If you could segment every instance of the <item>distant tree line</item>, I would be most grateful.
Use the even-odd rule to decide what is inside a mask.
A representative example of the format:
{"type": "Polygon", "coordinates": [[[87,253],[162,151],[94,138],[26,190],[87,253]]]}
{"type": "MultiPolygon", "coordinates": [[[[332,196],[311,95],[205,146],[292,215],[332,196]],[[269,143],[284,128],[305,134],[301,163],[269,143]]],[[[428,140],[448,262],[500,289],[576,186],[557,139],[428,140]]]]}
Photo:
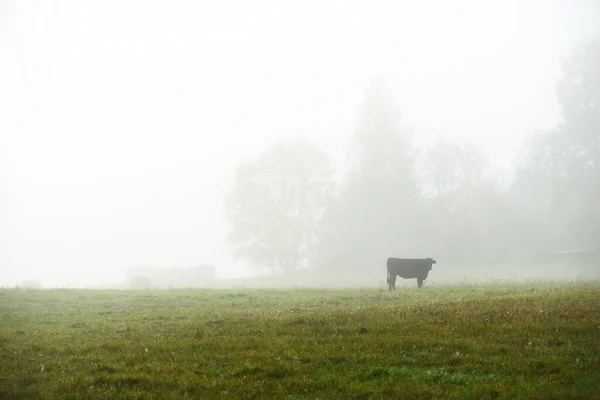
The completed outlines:
{"type": "Polygon", "coordinates": [[[412,130],[402,124],[399,113],[382,81],[373,80],[367,89],[354,135],[348,174],[341,184],[334,184],[328,156],[307,142],[300,140],[272,145],[256,159],[238,166],[234,187],[227,200],[228,218],[232,228],[229,240],[235,255],[248,261],[255,267],[271,273],[290,274],[304,268],[372,270],[390,255],[422,257],[434,256],[444,262],[465,265],[491,265],[525,260],[536,252],[570,248],[597,248],[600,244],[600,41],[596,40],[581,44],[564,65],[557,89],[563,119],[554,130],[533,135],[514,169],[515,176],[509,186],[501,184],[498,177],[490,172],[483,151],[469,144],[461,145],[441,140],[424,149],[416,148],[411,139],[412,130]]]}

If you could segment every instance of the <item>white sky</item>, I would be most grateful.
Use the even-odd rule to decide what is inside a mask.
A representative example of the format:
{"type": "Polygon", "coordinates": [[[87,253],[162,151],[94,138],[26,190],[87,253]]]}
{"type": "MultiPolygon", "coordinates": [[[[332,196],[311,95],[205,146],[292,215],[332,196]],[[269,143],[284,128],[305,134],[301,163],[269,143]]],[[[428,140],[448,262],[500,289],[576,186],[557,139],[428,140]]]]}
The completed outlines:
{"type": "Polygon", "coordinates": [[[257,154],[267,143],[282,137],[304,135],[330,154],[337,169],[341,170],[366,85],[372,76],[384,76],[406,123],[413,126],[417,143],[426,143],[439,136],[458,141],[469,140],[481,146],[494,164],[506,169],[525,135],[554,126],[559,116],[554,89],[561,61],[580,40],[593,37],[600,29],[600,2],[591,0],[517,1],[281,1],[66,1],[0,0],[0,285],[12,285],[24,279],[39,279],[44,286],[96,284],[123,281],[125,268],[132,266],[190,266],[213,262],[221,278],[248,274],[244,263],[232,260],[225,242],[224,199],[236,164],[257,154]]]}

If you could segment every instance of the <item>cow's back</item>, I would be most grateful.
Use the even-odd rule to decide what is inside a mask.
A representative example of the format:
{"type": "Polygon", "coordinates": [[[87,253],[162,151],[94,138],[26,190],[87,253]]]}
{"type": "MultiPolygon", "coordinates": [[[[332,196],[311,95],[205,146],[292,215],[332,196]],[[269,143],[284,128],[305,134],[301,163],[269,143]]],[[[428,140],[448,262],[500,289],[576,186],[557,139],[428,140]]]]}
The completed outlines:
{"type": "Polygon", "coordinates": [[[424,279],[428,276],[428,272],[432,267],[432,263],[430,259],[410,259],[388,258],[387,263],[388,273],[397,275],[405,279],[419,278],[424,279]]]}

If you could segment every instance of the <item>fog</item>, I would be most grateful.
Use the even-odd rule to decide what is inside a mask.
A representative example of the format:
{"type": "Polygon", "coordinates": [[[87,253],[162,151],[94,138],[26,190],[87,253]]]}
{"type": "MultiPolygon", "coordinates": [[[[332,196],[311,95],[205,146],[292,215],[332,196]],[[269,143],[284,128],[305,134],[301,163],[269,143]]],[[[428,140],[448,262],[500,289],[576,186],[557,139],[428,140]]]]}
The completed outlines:
{"type": "MultiPolygon", "coordinates": [[[[600,34],[600,3],[593,0],[558,1],[309,1],[296,4],[278,1],[173,2],[0,0],[0,286],[12,286],[33,279],[45,287],[121,287],[135,276],[205,266],[214,272],[213,287],[292,284],[340,285],[339,276],[357,276],[344,283],[376,286],[385,280],[386,257],[435,257],[438,261],[430,275],[430,283],[523,278],[523,266],[531,266],[530,278],[574,279],[588,276],[589,269],[568,270],[574,258],[560,256],[535,262],[536,255],[566,253],[589,260],[600,243],[599,187],[598,86],[591,88],[590,115],[572,112],[564,64],[600,34]],[[550,174],[558,164],[542,161],[566,138],[579,138],[568,148],[585,149],[565,158],[560,171],[550,174]],[[278,207],[288,207],[295,223],[276,225],[278,207]],[[268,179],[276,180],[291,177],[284,196],[269,185],[268,179]],[[303,199],[300,207],[290,199],[303,199]]],[[[597,57],[591,64],[592,75],[600,69],[597,57]]]]}

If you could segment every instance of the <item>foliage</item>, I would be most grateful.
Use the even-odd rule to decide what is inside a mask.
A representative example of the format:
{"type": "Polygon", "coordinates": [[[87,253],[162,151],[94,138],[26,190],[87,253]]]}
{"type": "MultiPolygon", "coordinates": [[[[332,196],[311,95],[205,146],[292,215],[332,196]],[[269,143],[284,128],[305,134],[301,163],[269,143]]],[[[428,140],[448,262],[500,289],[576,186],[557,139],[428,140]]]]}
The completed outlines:
{"type": "MultiPolygon", "coordinates": [[[[435,196],[444,200],[449,200],[445,197],[451,196],[464,189],[470,188],[479,184],[484,180],[484,175],[487,166],[485,156],[480,149],[471,144],[462,144],[452,143],[439,138],[434,144],[426,149],[422,158],[422,168],[424,172],[421,177],[426,184],[425,192],[432,192],[435,196]]],[[[451,202],[447,203],[443,201],[451,207],[451,202]]]]}
{"type": "Polygon", "coordinates": [[[354,135],[354,145],[352,155],[353,174],[363,174],[369,177],[389,173],[398,178],[410,179],[412,163],[411,156],[411,131],[401,124],[400,113],[394,104],[391,95],[387,90],[382,79],[372,79],[365,93],[365,98],[360,108],[357,128],[354,135]]]}
{"type": "Polygon", "coordinates": [[[411,152],[410,130],[402,126],[399,113],[381,80],[373,80],[367,89],[364,101],[360,109],[358,125],[355,133],[349,175],[343,183],[339,194],[328,210],[325,227],[320,243],[320,263],[323,268],[333,268],[371,270],[391,255],[409,251],[414,243],[406,239],[412,235],[411,228],[417,227],[418,213],[418,191],[414,178],[414,164],[411,152]]]}
{"type": "MultiPolygon", "coordinates": [[[[469,266],[492,266],[510,262],[529,263],[535,253],[562,250],[594,251],[600,247],[600,39],[582,44],[565,62],[557,90],[563,119],[555,128],[532,136],[516,169],[511,187],[505,188],[490,170],[483,151],[469,144],[457,144],[440,140],[421,151],[412,146],[412,131],[402,124],[400,114],[382,80],[371,80],[359,111],[350,159],[349,171],[336,196],[320,204],[318,229],[311,229],[312,244],[302,252],[289,251],[284,245],[277,243],[278,233],[291,240],[291,249],[300,248],[298,229],[283,230],[274,223],[278,218],[270,213],[275,209],[260,202],[242,201],[260,221],[270,221],[271,227],[254,243],[248,244],[248,237],[260,237],[255,232],[238,241],[238,254],[276,271],[294,271],[284,265],[295,265],[295,254],[308,265],[308,254],[316,256],[314,263],[324,269],[365,272],[382,265],[387,257],[437,257],[448,265],[469,266]],[[267,262],[267,258],[274,260],[273,254],[285,254],[286,262],[267,262]],[[267,208],[263,214],[253,211],[261,207],[267,208]]],[[[243,227],[240,232],[251,232],[243,227]]]]}
{"type": "Polygon", "coordinates": [[[600,391],[599,315],[600,291],[599,285],[508,285],[504,286],[465,286],[402,290],[392,294],[374,289],[338,290],[180,290],[131,292],[71,290],[0,290],[0,357],[0,398],[8,398],[284,398],[584,398],[597,398],[600,391]]]}
{"type": "Polygon", "coordinates": [[[318,225],[324,211],[331,185],[330,180],[331,172],[327,156],[305,141],[299,140],[287,143],[279,143],[271,146],[257,159],[239,166],[234,188],[227,201],[228,216],[233,228],[228,240],[234,247],[234,254],[248,261],[255,266],[272,272],[289,274],[307,265],[312,250],[315,244],[318,225]]]}
{"type": "Polygon", "coordinates": [[[497,243],[500,226],[498,219],[504,207],[502,194],[494,180],[486,176],[487,163],[482,150],[470,144],[451,143],[440,139],[425,150],[421,159],[421,182],[427,201],[426,205],[428,226],[428,235],[424,240],[430,241],[436,257],[443,259],[445,263],[468,263],[476,260],[477,263],[497,262],[503,257],[497,243]]]}
{"type": "Polygon", "coordinates": [[[531,206],[532,214],[536,216],[540,228],[539,233],[545,242],[546,248],[594,248],[600,246],[600,39],[582,44],[565,62],[563,68],[563,75],[558,85],[558,96],[562,111],[563,121],[553,130],[537,134],[529,144],[524,162],[518,167],[514,190],[520,201],[531,206]]]}

